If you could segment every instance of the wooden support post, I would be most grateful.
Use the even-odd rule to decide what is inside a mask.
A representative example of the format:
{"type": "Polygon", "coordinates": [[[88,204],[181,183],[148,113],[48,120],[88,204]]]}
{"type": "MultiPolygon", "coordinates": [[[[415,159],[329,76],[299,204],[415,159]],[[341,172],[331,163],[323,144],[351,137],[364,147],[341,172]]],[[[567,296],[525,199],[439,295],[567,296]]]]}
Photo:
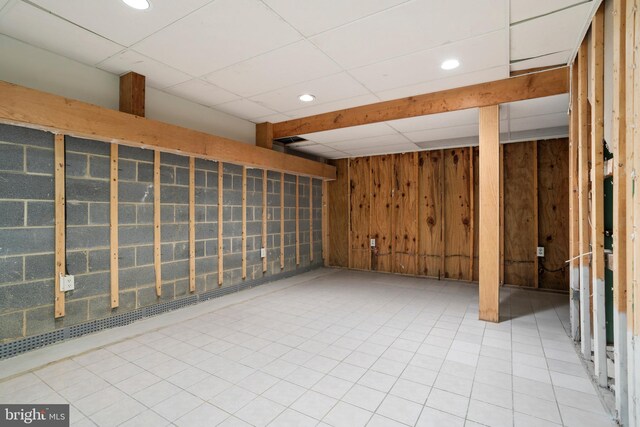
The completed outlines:
{"type": "Polygon", "coordinates": [[[218,245],[218,285],[222,287],[224,275],[224,261],[223,263],[224,256],[223,231],[224,227],[223,214],[224,206],[223,199],[224,177],[224,163],[219,161],[218,164],[218,222],[217,226],[218,230],[218,236],[217,241],[218,245]]]}
{"type": "MultiPolygon", "coordinates": [[[[352,195],[351,186],[351,160],[346,160],[347,168],[347,199],[348,215],[347,222],[348,226],[347,231],[348,247],[348,268],[353,268],[352,244],[351,221],[351,193],[352,195]]],[[[393,251],[393,255],[395,258],[395,245],[393,251]]]]}
{"type": "Polygon", "coordinates": [[[329,266],[329,240],[328,217],[328,185],[326,180],[323,180],[322,183],[322,256],[325,266],[329,266]]]}
{"type": "Polygon", "coordinates": [[[195,292],[196,288],[196,264],[195,233],[195,158],[190,156],[189,161],[189,284],[190,292],[195,292]]]}
{"type": "Polygon", "coordinates": [[[269,122],[263,122],[265,123],[256,124],[256,146],[265,148],[272,149],[273,145],[273,124],[269,122]]]}
{"type": "Polygon", "coordinates": [[[110,284],[111,308],[115,308],[119,306],[119,240],[118,231],[119,226],[118,209],[118,173],[119,169],[118,160],[118,144],[112,143],[110,147],[110,239],[110,284]]]}
{"type": "Polygon", "coordinates": [[[295,246],[296,252],[296,265],[300,265],[300,240],[299,235],[300,231],[299,222],[299,177],[300,176],[296,175],[295,186],[295,234],[296,248],[295,246]]]}
{"type": "Polygon", "coordinates": [[[504,146],[500,143],[499,150],[499,221],[499,282],[501,286],[504,285],[504,268],[505,260],[504,237],[504,146]]]}
{"type": "Polygon", "coordinates": [[[592,96],[591,133],[591,221],[592,255],[592,281],[594,324],[594,369],[598,383],[602,388],[607,386],[606,324],[605,306],[604,255],[604,108],[604,4],[601,4],[593,19],[591,29],[591,92],[592,96]]]}
{"type": "Polygon", "coordinates": [[[613,0],[613,30],[612,121],[613,175],[613,243],[614,261],[613,270],[614,326],[614,367],[616,412],[622,425],[629,425],[628,400],[627,341],[627,296],[626,257],[627,239],[626,208],[626,104],[626,58],[625,54],[626,44],[626,0],[613,0]]]}
{"type": "Polygon", "coordinates": [[[473,281],[474,261],[474,248],[475,244],[474,239],[475,230],[474,217],[475,204],[474,195],[474,148],[469,146],[469,189],[470,211],[469,221],[470,225],[469,230],[469,251],[470,255],[469,270],[469,281],[473,281]]]}
{"type": "MultiPolygon", "coordinates": [[[[534,164],[533,168],[533,201],[534,199],[533,208],[533,228],[536,245],[536,250],[539,245],[538,237],[539,233],[538,206],[538,157],[537,153],[538,143],[537,141],[531,141],[532,149],[532,160],[534,164]]],[[[534,288],[539,288],[539,259],[536,254],[534,261],[535,270],[534,283],[534,288]]],[[[503,212],[503,222],[504,224],[504,209],[503,212]]],[[[504,241],[504,235],[503,237],[503,243],[504,241]]],[[[504,199],[503,195],[502,199],[504,199]]],[[[504,226],[503,231],[504,233],[504,226]]]]}
{"type": "Polygon", "coordinates": [[[580,279],[579,256],[580,252],[579,239],[578,184],[578,154],[579,134],[578,87],[578,63],[576,58],[572,66],[571,75],[570,127],[569,154],[569,204],[570,220],[569,237],[570,298],[570,311],[571,335],[574,341],[579,341],[580,337],[580,304],[579,300],[580,290],[580,279]]]}
{"type": "Polygon", "coordinates": [[[440,215],[440,238],[441,242],[440,249],[440,271],[438,277],[440,279],[446,278],[446,251],[445,228],[446,219],[445,216],[445,200],[444,196],[445,180],[445,172],[444,168],[445,158],[445,154],[444,150],[440,150],[439,175],[440,176],[439,183],[439,193],[440,215]]]}
{"type": "Polygon", "coordinates": [[[309,225],[310,235],[309,239],[310,245],[310,254],[309,252],[310,259],[310,263],[312,263],[314,259],[314,246],[313,231],[314,233],[313,224],[313,178],[309,177],[309,195],[310,193],[309,200],[309,225]]]}
{"type": "Polygon", "coordinates": [[[285,220],[285,206],[284,202],[285,194],[285,174],[281,172],[280,187],[280,268],[284,270],[285,264],[285,252],[284,248],[285,244],[285,234],[284,230],[285,220]]]}
{"type": "Polygon", "coordinates": [[[246,220],[247,198],[246,192],[247,182],[247,170],[245,166],[243,166],[242,171],[242,230],[241,234],[242,248],[242,279],[246,279],[247,275],[246,268],[247,270],[246,249],[246,220]]]}
{"type": "Polygon", "coordinates": [[[54,284],[55,288],[54,295],[54,318],[65,317],[65,293],[61,291],[60,284],[61,279],[66,273],[66,217],[65,172],[65,135],[55,134],[54,150],[55,172],[54,180],[55,206],[55,277],[54,284]]]}
{"type": "Polygon", "coordinates": [[[161,257],[161,194],[160,163],[160,151],[156,150],[154,153],[154,181],[153,185],[154,189],[154,259],[155,279],[156,295],[159,297],[162,293],[161,257]]]}
{"type": "Polygon", "coordinates": [[[268,171],[263,169],[262,204],[262,247],[265,253],[265,257],[262,257],[262,261],[263,273],[267,272],[268,268],[266,252],[267,248],[267,215],[268,205],[267,201],[268,181],[268,171]]]}
{"type": "Polygon", "coordinates": [[[589,192],[588,155],[588,114],[587,83],[588,49],[587,42],[583,41],[578,52],[578,125],[579,138],[578,143],[578,195],[579,227],[579,254],[580,276],[580,316],[581,350],[585,359],[591,361],[591,335],[590,288],[589,254],[590,250],[589,231],[589,215],[588,196],[589,192]]]}
{"type": "Polygon", "coordinates": [[[145,117],[145,76],[132,72],[130,72],[120,76],[120,87],[119,110],[123,112],[143,117],[145,117]]]}
{"type": "Polygon", "coordinates": [[[500,284],[500,252],[499,248],[500,230],[500,175],[499,105],[479,108],[479,135],[480,141],[479,164],[479,245],[482,249],[479,259],[479,316],[480,320],[499,322],[500,284]]]}

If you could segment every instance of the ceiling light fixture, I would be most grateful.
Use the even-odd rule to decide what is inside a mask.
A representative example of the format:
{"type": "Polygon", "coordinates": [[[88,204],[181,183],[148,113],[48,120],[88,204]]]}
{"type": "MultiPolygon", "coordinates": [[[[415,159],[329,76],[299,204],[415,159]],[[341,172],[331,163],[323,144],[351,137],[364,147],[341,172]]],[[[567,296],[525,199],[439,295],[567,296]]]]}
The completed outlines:
{"type": "Polygon", "coordinates": [[[303,102],[311,102],[315,100],[316,99],[314,95],[310,94],[303,94],[299,96],[299,100],[303,102]]]}
{"type": "Polygon", "coordinates": [[[451,70],[455,69],[459,67],[460,63],[457,59],[449,59],[442,62],[441,67],[444,70],[451,70]]]}
{"type": "Polygon", "coordinates": [[[149,8],[150,4],[148,0],[122,0],[125,4],[132,8],[139,10],[145,10],[149,8]]]}

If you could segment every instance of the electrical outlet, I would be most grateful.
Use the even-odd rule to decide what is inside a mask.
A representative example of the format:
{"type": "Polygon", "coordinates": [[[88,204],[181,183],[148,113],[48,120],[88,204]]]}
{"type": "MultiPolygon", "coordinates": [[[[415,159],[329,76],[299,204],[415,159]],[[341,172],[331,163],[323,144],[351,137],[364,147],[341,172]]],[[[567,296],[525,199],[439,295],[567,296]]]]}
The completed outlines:
{"type": "Polygon", "coordinates": [[[374,239],[370,239],[370,247],[375,247],[376,245],[376,240],[374,239]]]}
{"type": "Polygon", "coordinates": [[[545,256],[545,252],[544,247],[537,247],[537,256],[539,257],[543,257],[545,256]]]}
{"type": "Polygon", "coordinates": [[[60,290],[63,292],[70,291],[74,290],[75,283],[74,276],[72,275],[61,275],[60,280],[60,290]]]}
{"type": "Polygon", "coordinates": [[[265,258],[266,256],[266,248],[262,247],[260,251],[260,254],[261,258],[265,258]]]}

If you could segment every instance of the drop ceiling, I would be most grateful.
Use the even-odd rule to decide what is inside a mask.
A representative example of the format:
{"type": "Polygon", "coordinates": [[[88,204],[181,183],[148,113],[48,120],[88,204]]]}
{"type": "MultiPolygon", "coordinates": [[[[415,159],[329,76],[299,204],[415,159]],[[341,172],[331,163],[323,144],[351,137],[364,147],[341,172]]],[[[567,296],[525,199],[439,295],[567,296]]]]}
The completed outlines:
{"type": "MultiPolygon", "coordinates": [[[[458,1],[418,0],[152,0],[149,11],[135,11],[118,0],[0,0],[0,33],[118,75],[132,70],[146,76],[149,86],[256,123],[267,121],[274,122],[381,101],[509,77],[511,71],[568,63],[573,54],[593,12],[594,1],[566,0],[465,0],[458,1]],[[457,57],[462,64],[454,71],[444,71],[439,67],[443,59],[457,57]],[[301,93],[313,93],[317,100],[306,105],[297,99],[301,93]]],[[[469,110],[305,135],[306,141],[293,145],[299,150],[325,157],[341,157],[462,145],[477,140],[477,111],[469,110]]],[[[568,99],[566,95],[505,105],[501,110],[501,130],[504,141],[538,133],[552,136],[566,134],[568,99]]]]}

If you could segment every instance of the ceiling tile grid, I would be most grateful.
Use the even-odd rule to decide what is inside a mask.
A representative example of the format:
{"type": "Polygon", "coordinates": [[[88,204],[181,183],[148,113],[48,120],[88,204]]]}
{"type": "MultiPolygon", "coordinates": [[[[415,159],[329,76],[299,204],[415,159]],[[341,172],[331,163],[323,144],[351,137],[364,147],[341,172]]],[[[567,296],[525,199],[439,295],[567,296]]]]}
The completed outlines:
{"type": "MultiPolygon", "coordinates": [[[[134,11],[119,0],[0,0],[0,33],[115,74],[135,71],[146,76],[150,86],[198,103],[258,123],[264,121],[275,122],[387,100],[507,78],[511,71],[566,64],[572,55],[594,9],[594,1],[574,0],[463,0],[456,2],[425,0],[233,0],[150,0],[151,6],[147,11],[134,11]],[[443,60],[454,57],[460,60],[460,68],[446,72],[439,67],[443,60]],[[311,103],[300,102],[297,96],[309,92],[317,98],[311,103]]],[[[297,147],[326,157],[392,149],[416,150],[439,141],[455,141],[474,137],[473,128],[477,128],[477,111],[464,111],[308,135],[309,144],[297,147]]],[[[502,108],[504,128],[509,132],[530,131],[533,127],[560,128],[566,125],[567,96],[520,105],[509,105],[502,108]]]]}

